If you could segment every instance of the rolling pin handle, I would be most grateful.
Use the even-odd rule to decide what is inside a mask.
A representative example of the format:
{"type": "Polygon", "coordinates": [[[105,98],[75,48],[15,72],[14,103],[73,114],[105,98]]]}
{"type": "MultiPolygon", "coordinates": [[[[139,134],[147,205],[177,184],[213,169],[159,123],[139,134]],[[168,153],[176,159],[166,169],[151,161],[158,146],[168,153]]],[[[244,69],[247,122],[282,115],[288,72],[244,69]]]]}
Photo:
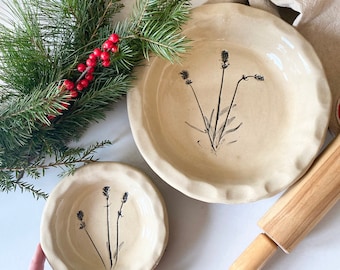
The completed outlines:
{"type": "Polygon", "coordinates": [[[229,269],[230,270],[257,270],[262,268],[265,263],[276,251],[278,247],[266,234],[262,233],[255,238],[255,239],[239,257],[237,258],[229,269]]]}

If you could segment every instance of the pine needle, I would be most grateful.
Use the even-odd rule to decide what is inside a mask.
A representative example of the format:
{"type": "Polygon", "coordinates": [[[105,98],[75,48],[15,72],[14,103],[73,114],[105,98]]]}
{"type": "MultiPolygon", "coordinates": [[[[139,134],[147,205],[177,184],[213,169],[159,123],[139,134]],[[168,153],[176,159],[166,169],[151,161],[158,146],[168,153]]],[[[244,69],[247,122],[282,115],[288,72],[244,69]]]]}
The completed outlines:
{"type": "Polygon", "coordinates": [[[134,78],[133,69],[152,53],[174,62],[179,60],[188,47],[188,41],[181,33],[181,25],[189,19],[190,0],[138,0],[129,18],[122,22],[113,22],[114,15],[120,12],[123,6],[120,0],[13,0],[7,1],[6,6],[9,11],[0,19],[0,190],[9,192],[18,189],[31,192],[35,197],[46,197],[42,190],[35,189],[34,185],[21,181],[24,176],[36,178],[43,176],[46,169],[57,166],[72,172],[77,163],[93,162],[92,151],[107,144],[99,143],[86,149],[69,149],[68,144],[75,139],[79,139],[90,124],[104,119],[106,113],[131,87],[134,78]],[[113,31],[121,37],[118,53],[110,59],[112,64],[110,68],[97,67],[94,73],[95,81],[75,99],[58,87],[67,79],[74,81],[80,76],[76,65],[85,61],[94,48],[100,47],[113,31]],[[47,157],[56,157],[55,163],[46,163],[47,157]]]}

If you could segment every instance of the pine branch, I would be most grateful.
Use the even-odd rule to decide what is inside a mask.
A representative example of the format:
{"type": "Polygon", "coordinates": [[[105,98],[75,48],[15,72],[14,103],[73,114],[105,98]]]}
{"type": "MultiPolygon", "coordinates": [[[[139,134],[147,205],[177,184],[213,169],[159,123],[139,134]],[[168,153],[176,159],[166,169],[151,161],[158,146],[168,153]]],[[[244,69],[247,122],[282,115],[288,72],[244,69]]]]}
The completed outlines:
{"type": "Polygon", "coordinates": [[[0,114],[1,130],[0,128],[1,145],[6,148],[11,149],[25,145],[32,137],[34,132],[38,130],[43,125],[50,125],[50,122],[46,116],[53,114],[58,115],[62,113],[59,111],[65,109],[63,105],[69,104],[69,94],[60,92],[54,83],[46,88],[41,89],[40,87],[37,88],[29,95],[18,94],[10,101],[3,104],[0,114]]]}
{"type": "Polygon", "coordinates": [[[69,148],[63,152],[57,153],[53,162],[46,163],[45,158],[41,158],[35,161],[36,162],[31,162],[28,166],[14,167],[9,168],[3,167],[1,169],[2,172],[14,172],[22,177],[23,177],[22,172],[24,172],[30,176],[37,178],[44,174],[46,169],[53,168],[59,168],[66,167],[67,170],[71,169],[72,172],[77,163],[88,163],[96,161],[93,155],[96,151],[98,149],[111,144],[111,141],[104,141],[92,145],[86,149],[82,148],[69,148]]]}
{"type": "Polygon", "coordinates": [[[131,38],[138,38],[145,58],[149,58],[149,52],[151,51],[172,62],[179,60],[179,56],[188,49],[188,40],[184,37],[181,36],[181,25],[189,19],[189,13],[190,1],[182,0],[147,0],[137,2],[131,21],[131,38]]]}
{"type": "Polygon", "coordinates": [[[15,191],[18,189],[22,192],[28,192],[32,194],[34,198],[39,199],[41,198],[46,199],[48,198],[48,194],[40,189],[36,189],[34,185],[32,184],[30,184],[21,180],[9,181],[3,181],[3,179],[4,179],[1,174],[0,177],[0,178],[2,181],[0,181],[0,191],[4,192],[15,191]]]}
{"type": "Polygon", "coordinates": [[[80,148],[70,148],[63,152],[55,154],[54,161],[46,163],[46,157],[42,158],[30,163],[26,166],[18,166],[9,168],[5,167],[1,163],[0,170],[0,191],[7,192],[19,189],[22,191],[29,191],[36,198],[47,198],[48,194],[39,189],[36,189],[33,184],[26,183],[21,179],[26,175],[36,179],[44,175],[47,169],[54,168],[61,168],[63,171],[59,176],[71,175],[79,164],[85,164],[97,161],[94,157],[95,152],[99,149],[111,144],[111,141],[103,141],[90,146],[86,149],[80,148]],[[15,174],[16,178],[13,178],[15,174]]]}
{"type": "Polygon", "coordinates": [[[13,18],[2,18],[6,23],[0,24],[0,116],[0,190],[13,190],[13,185],[38,195],[40,191],[19,181],[24,174],[36,178],[42,176],[46,168],[62,165],[72,172],[76,160],[83,162],[93,157],[86,155],[84,159],[72,152],[80,149],[69,149],[68,143],[75,139],[79,139],[88,126],[93,122],[103,119],[106,111],[128,91],[132,84],[134,67],[138,66],[152,52],[173,62],[178,60],[180,56],[188,47],[188,40],[180,34],[181,26],[189,17],[190,0],[138,0],[130,18],[122,22],[115,23],[112,19],[123,7],[119,0],[44,0],[16,0],[8,2],[13,18]],[[97,78],[87,89],[74,99],[57,87],[66,79],[76,81],[79,76],[76,65],[85,61],[94,48],[99,47],[113,31],[121,37],[119,52],[110,58],[112,65],[109,69],[98,67],[93,74],[97,78]],[[46,157],[55,156],[59,162],[46,164],[46,157]]]}

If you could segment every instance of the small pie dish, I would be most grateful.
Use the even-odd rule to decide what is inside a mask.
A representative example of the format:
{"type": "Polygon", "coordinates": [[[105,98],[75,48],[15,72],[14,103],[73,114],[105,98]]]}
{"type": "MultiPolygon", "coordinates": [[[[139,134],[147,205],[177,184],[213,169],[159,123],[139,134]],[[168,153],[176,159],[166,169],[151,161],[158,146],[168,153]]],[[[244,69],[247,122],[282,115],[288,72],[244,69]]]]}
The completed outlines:
{"type": "Polygon", "coordinates": [[[238,4],[222,3],[203,5],[192,10],[192,17],[182,31],[191,41],[191,47],[179,64],[172,64],[165,60],[154,57],[143,67],[137,71],[138,80],[135,86],[128,94],[128,111],[131,128],[136,144],[146,161],[157,174],[170,185],[192,198],[211,203],[242,203],[254,201],[274,195],[286,188],[300,178],[311,165],[324,141],[330,116],[331,102],[331,93],[321,64],[312,46],[290,25],[275,16],[261,10],[238,4]]]}
{"type": "Polygon", "coordinates": [[[41,244],[48,261],[54,270],[61,270],[80,269],[84,270],[139,269],[154,269],[162,256],[168,239],[168,227],[167,214],[162,197],[154,185],[144,174],[129,166],[120,163],[106,162],[97,162],[78,168],[73,175],[65,177],[55,188],[50,195],[43,212],[41,226],[41,244]]]}

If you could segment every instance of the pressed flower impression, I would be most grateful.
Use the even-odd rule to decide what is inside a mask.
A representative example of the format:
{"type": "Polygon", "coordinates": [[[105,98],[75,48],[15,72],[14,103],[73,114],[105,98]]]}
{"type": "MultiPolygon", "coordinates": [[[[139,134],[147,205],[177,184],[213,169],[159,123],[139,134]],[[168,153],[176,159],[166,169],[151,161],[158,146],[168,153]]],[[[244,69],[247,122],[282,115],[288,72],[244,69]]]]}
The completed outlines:
{"type": "MultiPolygon", "coordinates": [[[[185,70],[181,71],[180,74],[186,85],[190,87],[198,107],[199,113],[202,119],[204,129],[197,127],[187,122],[186,123],[191,127],[202,133],[207,134],[211,149],[215,152],[225,140],[225,136],[229,133],[237,131],[243,123],[241,122],[232,127],[231,126],[236,117],[237,116],[231,116],[232,110],[236,105],[236,96],[240,86],[241,82],[246,81],[249,79],[254,79],[260,81],[264,81],[264,77],[258,74],[252,75],[243,75],[238,80],[234,89],[231,100],[228,106],[223,107],[225,103],[222,99],[222,94],[225,81],[225,72],[229,65],[229,54],[227,50],[223,50],[221,53],[221,66],[222,72],[218,95],[216,106],[206,113],[195,90],[193,81],[189,77],[189,72],[185,70]]],[[[227,143],[235,143],[237,140],[229,141],[227,143]]],[[[197,143],[201,143],[199,140],[197,143]]]]}
{"type": "MultiPolygon", "coordinates": [[[[105,262],[101,253],[98,249],[97,245],[91,236],[89,230],[86,226],[84,213],[81,209],[77,213],[77,217],[80,222],[79,227],[80,230],[84,230],[89,240],[89,244],[91,244],[96,252],[101,261],[103,265],[103,269],[115,269],[116,263],[117,265],[120,249],[124,242],[121,242],[119,238],[119,228],[120,224],[119,221],[123,216],[123,205],[127,202],[128,196],[128,192],[125,192],[121,200],[120,208],[114,213],[117,213],[116,223],[113,226],[110,221],[111,220],[110,215],[111,215],[110,206],[111,206],[110,201],[110,186],[105,186],[102,191],[102,192],[106,199],[106,203],[105,207],[106,211],[106,221],[107,239],[106,243],[107,249],[109,256],[109,262],[105,262]],[[111,239],[112,229],[114,229],[115,245],[115,251],[112,250],[112,243],[111,239]]],[[[98,228],[93,228],[91,229],[95,230],[98,228]]],[[[91,218],[96,218],[95,216],[91,218]]]]}

